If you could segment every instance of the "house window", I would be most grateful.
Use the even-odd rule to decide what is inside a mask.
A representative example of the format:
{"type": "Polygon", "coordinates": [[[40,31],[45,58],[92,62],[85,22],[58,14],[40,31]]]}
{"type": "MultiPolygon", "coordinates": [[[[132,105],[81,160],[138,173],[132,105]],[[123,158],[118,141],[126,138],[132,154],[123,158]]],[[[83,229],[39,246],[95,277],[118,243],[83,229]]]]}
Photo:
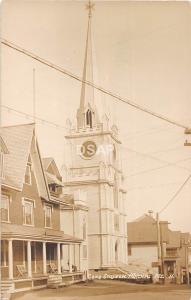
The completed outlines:
{"type": "Polygon", "coordinates": [[[10,200],[8,195],[3,195],[2,193],[1,200],[1,220],[4,222],[9,222],[9,207],[10,201],[8,200],[10,200]]]}
{"type": "Polygon", "coordinates": [[[24,224],[27,225],[34,225],[34,202],[29,200],[24,200],[23,208],[24,216],[24,224]]]}
{"type": "Polygon", "coordinates": [[[119,231],[119,215],[114,215],[114,227],[115,231],[119,231]]]}
{"type": "Polygon", "coordinates": [[[128,256],[131,256],[132,254],[132,249],[131,245],[128,245],[128,256]]]}
{"type": "Polygon", "coordinates": [[[25,184],[31,185],[31,164],[28,163],[26,168],[25,179],[25,184]]]}
{"type": "Polygon", "coordinates": [[[1,243],[1,267],[4,267],[8,266],[8,241],[4,240],[2,240],[1,243]]]}
{"type": "Polygon", "coordinates": [[[2,178],[3,180],[4,176],[4,155],[1,151],[0,156],[0,178],[2,178]]]}
{"type": "Polygon", "coordinates": [[[86,259],[87,257],[87,245],[83,245],[83,258],[86,259]]]}
{"type": "Polygon", "coordinates": [[[50,227],[48,228],[52,227],[52,207],[47,205],[45,207],[45,227],[50,227]]]}

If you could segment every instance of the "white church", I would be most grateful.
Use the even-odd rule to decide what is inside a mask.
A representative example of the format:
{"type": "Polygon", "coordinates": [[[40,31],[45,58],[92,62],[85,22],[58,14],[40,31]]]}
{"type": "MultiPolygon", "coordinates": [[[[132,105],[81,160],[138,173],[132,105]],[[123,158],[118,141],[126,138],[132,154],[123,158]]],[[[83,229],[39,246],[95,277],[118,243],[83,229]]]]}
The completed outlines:
{"type": "MultiPolygon", "coordinates": [[[[83,72],[83,79],[79,104],[76,115],[76,122],[67,121],[67,125],[68,131],[66,137],[68,152],[70,156],[70,164],[64,169],[64,185],[74,194],[80,192],[82,201],[78,203],[81,209],[81,223],[74,227],[82,226],[87,234],[87,243],[84,244],[82,258],[86,259],[87,254],[88,270],[97,270],[110,268],[114,268],[127,265],[128,261],[127,240],[127,213],[126,192],[123,181],[123,172],[121,166],[121,162],[120,153],[121,143],[117,126],[111,123],[107,115],[100,117],[99,113],[96,107],[96,99],[94,99],[94,88],[91,84],[93,81],[93,66],[92,51],[91,30],[92,4],[89,2],[88,7],[89,13],[83,72]]],[[[63,227],[66,228],[66,212],[63,212],[63,227]]]]}

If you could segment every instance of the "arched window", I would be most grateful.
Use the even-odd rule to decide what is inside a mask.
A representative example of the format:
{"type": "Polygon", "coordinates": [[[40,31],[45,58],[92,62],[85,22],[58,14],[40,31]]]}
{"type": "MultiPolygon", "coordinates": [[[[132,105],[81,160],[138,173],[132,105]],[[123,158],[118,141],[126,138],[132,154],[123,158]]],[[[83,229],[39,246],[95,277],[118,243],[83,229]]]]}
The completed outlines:
{"type": "Polygon", "coordinates": [[[92,112],[88,109],[86,113],[86,125],[90,126],[91,129],[92,127],[92,112]]]}
{"type": "Polygon", "coordinates": [[[113,148],[112,155],[113,162],[117,161],[116,160],[116,156],[117,158],[116,153],[116,149],[115,144],[113,144],[113,148]]]}

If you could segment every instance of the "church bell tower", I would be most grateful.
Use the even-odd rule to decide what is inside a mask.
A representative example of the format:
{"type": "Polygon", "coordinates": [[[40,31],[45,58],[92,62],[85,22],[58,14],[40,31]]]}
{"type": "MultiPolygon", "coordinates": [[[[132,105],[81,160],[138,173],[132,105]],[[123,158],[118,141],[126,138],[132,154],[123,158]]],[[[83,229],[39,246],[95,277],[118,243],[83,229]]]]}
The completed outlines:
{"type": "Polygon", "coordinates": [[[111,123],[106,113],[101,119],[98,113],[95,103],[94,95],[93,78],[92,41],[91,28],[93,4],[89,1],[87,5],[88,13],[88,22],[85,49],[82,82],[81,87],[80,104],[76,116],[76,121],[73,125],[68,119],[67,124],[68,131],[66,137],[68,152],[68,156],[70,156],[70,164],[65,168],[64,175],[65,180],[64,184],[72,191],[83,190],[86,194],[86,204],[88,207],[88,261],[89,269],[100,269],[117,267],[120,263],[127,264],[127,227],[126,204],[126,192],[123,186],[124,182],[123,173],[121,169],[121,161],[120,152],[121,143],[117,126],[111,123]]]}

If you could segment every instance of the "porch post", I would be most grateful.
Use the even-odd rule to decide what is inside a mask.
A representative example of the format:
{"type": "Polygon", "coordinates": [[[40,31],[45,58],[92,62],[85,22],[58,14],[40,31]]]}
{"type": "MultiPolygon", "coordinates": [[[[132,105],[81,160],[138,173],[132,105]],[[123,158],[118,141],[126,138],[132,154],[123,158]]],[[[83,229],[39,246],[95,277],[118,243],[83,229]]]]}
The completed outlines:
{"type": "Polygon", "coordinates": [[[31,241],[27,241],[27,258],[28,272],[28,277],[31,278],[32,277],[32,273],[31,258],[31,241]]]}
{"type": "Polygon", "coordinates": [[[64,246],[62,243],[61,248],[61,268],[64,269],[64,246]]]}
{"type": "Polygon", "coordinates": [[[43,274],[46,274],[47,272],[46,257],[46,242],[43,242],[43,274]]]}
{"type": "Polygon", "coordinates": [[[8,267],[9,279],[13,279],[13,244],[12,240],[8,240],[8,267]]]}
{"type": "Polygon", "coordinates": [[[81,271],[81,248],[82,246],[80,242],[79,247],[79,271],[81,271]]]}
{"type": "Polygon", "coordinates": [[[57,243],[57,260],[58,274],[62,273],[61,272],[61,262],[60,247],[60,243],[57,243]]]}
{"type": "Polygon", "coordinates": [[[69,244],[68,247],[68,258],[69,268],[69,272],[72,273],[72,268],[71,255],[71,244],[69,244]]]}

